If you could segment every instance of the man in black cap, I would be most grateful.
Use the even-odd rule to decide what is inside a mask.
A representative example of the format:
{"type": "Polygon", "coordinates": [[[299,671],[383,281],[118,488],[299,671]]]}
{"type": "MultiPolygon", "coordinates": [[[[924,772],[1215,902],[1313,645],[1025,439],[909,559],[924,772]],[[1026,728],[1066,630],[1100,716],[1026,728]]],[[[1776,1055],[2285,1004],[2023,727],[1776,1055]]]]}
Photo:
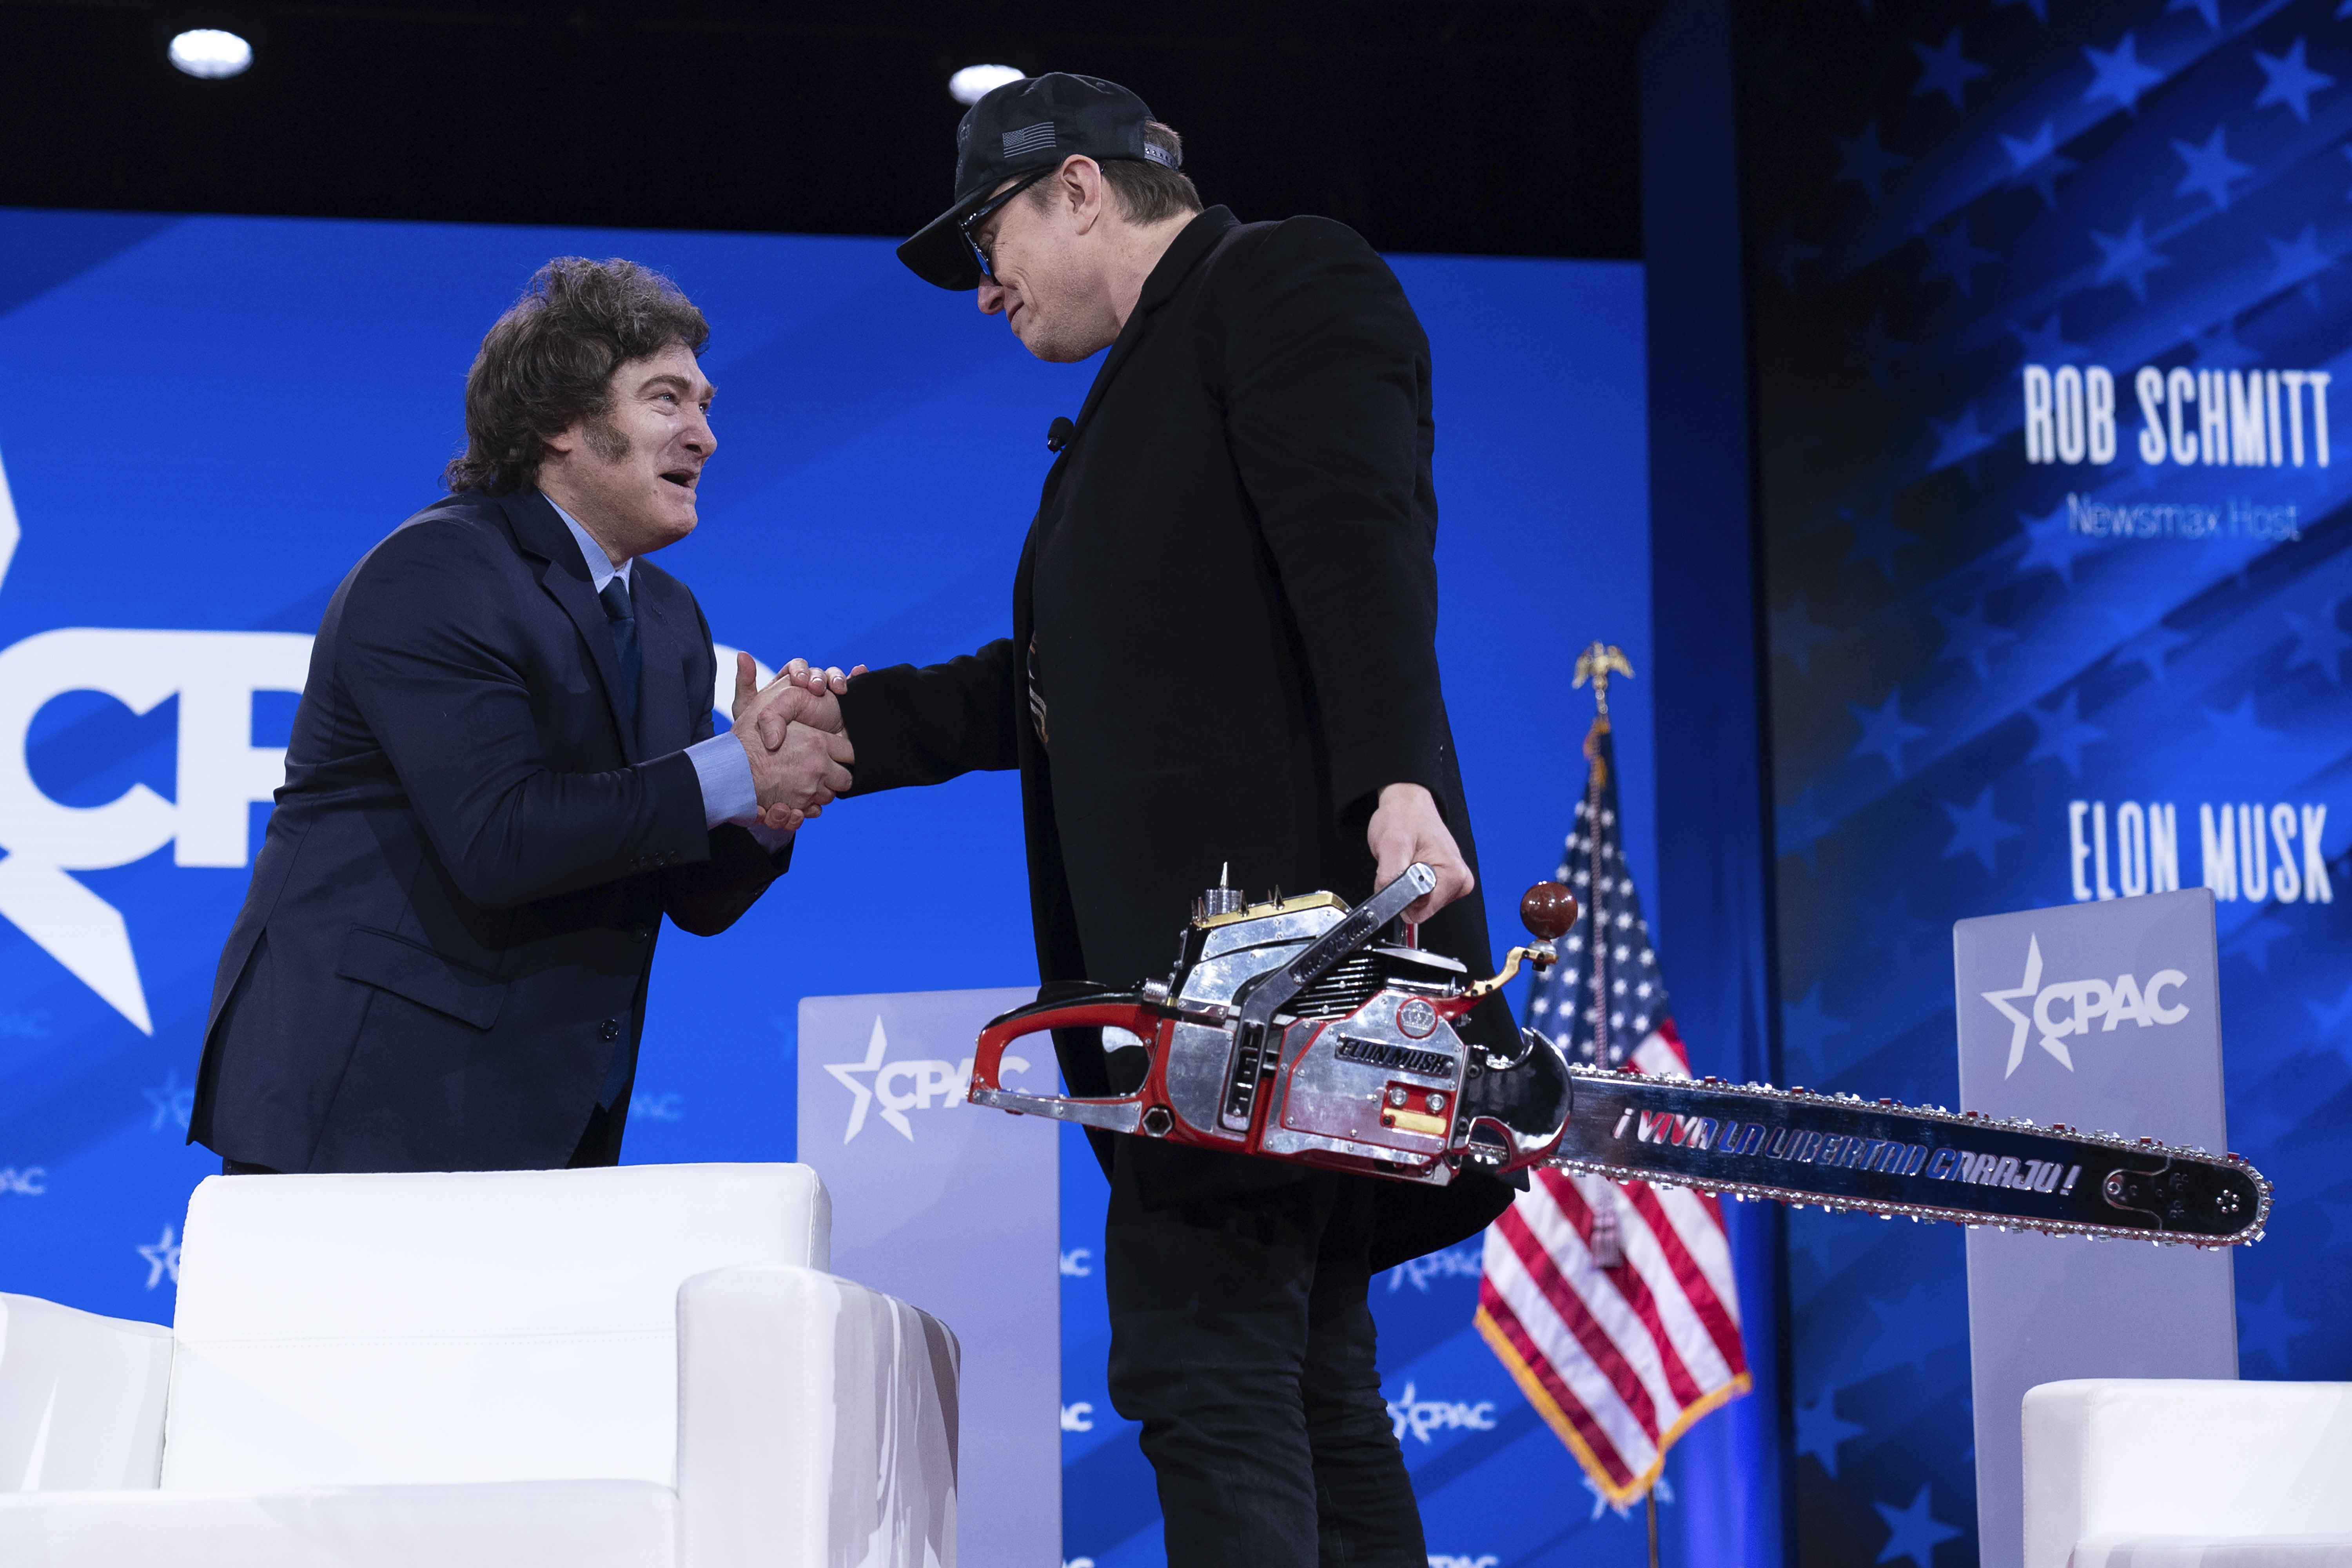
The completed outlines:
{"type": "MultiPolygon", "coordinates": [[[[1407,912],[1426,945],[1492,973],[1468,818],[1436,668],[1430,347],[1394,276],[1358,235],[1325,218],[1244,226],[1223,206],[1202,211],[1176,138],[1132,92],[1097,79],[1054,73],[999,87],[961,122],[953,205],[898,252],[929,282],[975,294],[1039,358],[1073,363],[1110,348],[1074,422],[1055,421],[1052,467],[1013,587],[1013,636],[941,666],[877,669],[834,689],[856,760],[855,793],[938,782],[975,768],[1021,770],[1037,953],[1046,987],[1085,981],[1126,986],[1165,971],[1193,896],[1229,863],[1236,887],[1334,890],[1353,902],[1418,859],[1436,870],[1439,886],[1407,912]]],[[[1476,1233],[1512,1194],[1484,1176],[1434,1190],[1096,1133],[1113,1187],[1103,1254],[1111,1321],[1110,1393],[1156,1468],[1171,1564],[1248,1563],[1253,1568],[1425,1563],[1421,1524],[1376,1373],[1367,1284],[1378,1269],[1476,1233]]],[[[1056,1052],[1073,1093],[1108,1094],[1119,1075],[1090,1032],[1062,1031],[1056,1052]]],[[[1497,1001],[1479,1031],[1507,1050],[1517,1037],[1497,1001]]]]}

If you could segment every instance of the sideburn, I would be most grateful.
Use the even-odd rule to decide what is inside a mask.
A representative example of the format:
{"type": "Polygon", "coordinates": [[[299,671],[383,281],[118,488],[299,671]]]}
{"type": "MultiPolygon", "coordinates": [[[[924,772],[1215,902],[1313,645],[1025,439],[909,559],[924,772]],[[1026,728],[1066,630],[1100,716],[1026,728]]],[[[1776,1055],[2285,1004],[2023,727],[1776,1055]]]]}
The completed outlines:
{"type": "Polygon", "coordinates": [[[629,438],[607,416],[601,415],[585,419],[583,427],[583,437],[589,449],[600,459],[608,464],[618,463],[629,455],[632,447],[629,438]]]}

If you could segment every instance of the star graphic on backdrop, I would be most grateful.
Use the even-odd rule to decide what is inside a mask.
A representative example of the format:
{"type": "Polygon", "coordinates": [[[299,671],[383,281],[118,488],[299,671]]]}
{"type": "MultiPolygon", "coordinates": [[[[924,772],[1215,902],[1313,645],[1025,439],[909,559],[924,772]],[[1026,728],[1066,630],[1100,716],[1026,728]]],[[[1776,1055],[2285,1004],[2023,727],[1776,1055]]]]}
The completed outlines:
{"type": "Polygon", "coordinates": [[[2315,616],[2307,616],[2286,611],[2282,615],[2297,641],[2286,668],[2289,673],[2307,664],[2323,669],[2331,685],[2341,685],[2340,659],[2347,650],[2352,650],[2352,637],[2336,624],[2341,597],[2328,598],[2315,616]]]}
{"type": "Polygon", "coordinates": [[[2054,123],[2046,120],[2032,139],[2021,140],[2003,134],[1999,138],[2013,166],[2004,184],[2008,188],[2035,187],[2049,209],[2055,210],[2054,184],[2059,176],[2080,166],[2074,161],[2055,153],[2054,123]]]}
{"type": "Polygon", "coordinates": [[[2241,1355],[2256,1352],[2268,1355],[2282,1373],[2289,1369],[2289,1342],[2295,1336],[2310,1331],[2314,1325],[2291,1314],[2284,1301],[2284,1281],[2274,1281],[2267,1298],[2259,1304],[2249,1303],[2242,1296],[2238,1302],[2241,1355]]]}
{"type": "Polygon", "coordinates": [[[2137,216],[2121,236],[2110,236],[2093,229],[2090,236],[2103,253],[2095,283],[2105,284],[2121,279],[2141,304],[2147,301],[2147,273],[2170,266],[2171,259],[2152,248],[2146,240],[2143,217],[2137,216]]]}
{"type": "Polygon", "coordinates": [[[2115,649],[2111,657],[2115,668],[2133,662],[2144,665],[2156,684],[2165,684],[2166,675],[2165,658],[2170,650],[2191,640],[2187,635],[2170,628],[2159,617],[2134,634],[2130,618],[2110,610],[2110,618],[2127,637],[2115,649]]]}
{"type": "Polygon", "coordinates": [[[2075,558],[2096,548],[2100,542],[2071,529],[2068,507],[2063,504],[2040,519],[2021,511],[2017,516],[2028,541],[2015,569],[2022,574],[2040,565],[2054,570],[2065,585],[2072,587],[2071,572],[2075,558]]]}
{"type": "Polygon", "coordinates": [[[1948,422],[1927,419],[1936,441],[1936,450],[1926,465],[1926,471],[1931,473],[1951,465],[1968,460],[1993,444],[1994,437],[1979,429],[1975,405],[1965,405],[1958,419],[1948,422]]]}
{"type": "Polygon", "coordinates": [[[1878,140],[1878,121],[1874,117],[1857,136],[1851,138],[1831,137],[1839,155],[1839,165],[1830,184],[1851,181],[1861,185],[1874,204],[1882,200],[1881,180],[1885,173],[1905,164],[1908,160],[1882,149],[1878,140]]]}
{"type": "Polygon", "coordinates": [[[1989,679],[1989,657],[1993,650],[2015,639],[2014,633],[1983,620],[1984,595],[1977,595],[1965,612],[1957,613],[1936,607],[1933,612],[1945,629],[1945,641],[1937,662],[1956,658],[1966,659],[1980,681],[1989,679]]]}
{"type": "Polygon", "coordinates": [[[2260,353],[2241,342],[2236,336],[2233,319],[2226,318],[2192,339],[2199,368],[2228,370],[2259,363],[2260,353]]]}
{"type": "Polygon", "coordinates": [[[2024,710],[2037,728],[2037,742],[2026,760],[2030,762],[2051,756],[2062,762],[2072,778],[2081,778],[2081,752],[2084,747],[2105,739],[2108,732],[2082,721],[2078,715],[2079,688],[2070,689],[2057,707],[2046,710],[2028,704],[2024,710]]]}
{"type": "Polygon", "coordinates": [[[2309,123],[2309,100],[2312,95],[2334,85],[2335,78],[2310,68],[2305,60],[2305,40],[2298,37],[2284,56],[2272,57],[2257,49],[2252,53],[2267,79],[2254,104],[2255,109],[2283,103],[2291,109],[2300,122],[2309,123]]]}
{"type": "Polygon", "coordinates": [[[1870,1352],[1870,1364],[1884,1368],[1906,1364],[1924,1373],[1927,1356],[1935,1342],[1921,1330],[1929,1308],[1926,1286],[1915,1280],[1900,1301],[1885,1301],[1872,1296],[1866,1300],[1879,1321],[1879,1335],[1870,1352]]]}
{"type": "Polygon", "coordinates": [[[1964,90],[1966,83],[1990,74],[1988,67],[1963,57],[1960,27],[1954,26],[1942,45],[1933,47],[1914,41],[1910,47],[1921,62],[1921,71],[1910,95],[1916,97],[1939,91],[1946,95],[1955,109],[1965,111],[1964,90]]]}
{"type": "Polygon", "coordinates": [[[2060,312],[2053,310],[2038,328],[2024,327],[2013,321],[2007,323],[2007,329],[2021,346],[2021,363],[2052,365],[2064,363],[2080,358],[2087,353],[2085,346],[2067,341],[2063,334],[2060,312]]]}
{"type": "Polygon", "coordinates": [[[1848,754],[1853,760],[1874,753],[1886,763],[1897,781],[1906,775],[1902,754],[1903,745],[1931,733],[1928,729],[1908,722],[1900,712],[1901,693],[1898,686],[1879,709],[1870,710],[1860,704],[1848,703],[1849,710],[1862,727],[1862,735],[1848,754]]]}
{"type": "Polygon", "coordinates": [[[1998,843],[2021,833],[2022,829],[1998,817],[1995,804],[1995,785],[1987,784],[1973,805],[1964,806],[1947,802],[1940,802],[1954,832],[1941,858],[1951,860],[1966,853],[1977,856],[1989,876],[1997,873],[1996,852],[1998,843]]]}
{"type": "Polygon", "coordinates": [[[157,1243],[139,1246],[136,1250],[151,1268],[144,1288],[152,1291],[167,1276],[176,1287],[180,1278],[181,1247],[176,1237],[174,1227],[166,1224],[157,1243]]]}
{"type": "Polygon", "coordinates": [[[2220,31],[2219,0],[2168,0],[2165,14],[2170,15],[2192,10],[2201,16],[2210,30],[2220,31]]]}
{"type": "Polygon", "coordinates": [[[2305,1005],[2314,1018],[2319,1033],[2323,1037],[2332,1035],[2352,1019],[2352,984],[2347,984],[2344,991],[2333,1004],[2305,998],[2305,1005]]]}
{"type": "Polygon", "coordinates": [[[1953,281],[1964,299],[1973,299],[1972,272],[1999,259],[1998,253],[1979,248],[1970,240],[1969,214],[1962,212],[1942,232],[1923,228],[1918,234],[1928,251],[1928,260],[1918,279],[1921,285],[1944,278],[1953,281]]]}
{"type": "Polygon", "coordinates": [[[2126,112],[2136,114],[2137,100],[2147,89],[2164,79],[2165,73],[2147,66],[2137,58],[2134,34],[2126,32],[2115,50],[2105,52],[2085,45],[2082,51],[2094,70],[2094,79],[2082,99],[2086,104],[2103,97],[2114,99],[2126,112]]]}
{"type": "Polygon", "coordinates": [[[1919,937],[1937,929],[1933,923],[1917,919],[1907,909],[1907,889],[1898,887],[1890,900],[1881,906],[1859,900],[1864,917],[1863,933],[1856,941],[1853,951],[1858,957],[1885,956],[1898,969],[1907,973],[1912,945],[1919,937]]]}
{"type": "Polygon", "coordinates": [[[1837,1415],[1834,1406],[1837,1389],[1831,1387],[1811,1404],[1800,1404],[1795,1410],[1796,1439],[1795,1451],[1801,1456],[1810,1454],[1816,1458],[1832,1479],[1838,1476],[1837,1448],[1840,1444],[1869,1430],[1865,1425],[1845,1421],[1837,1415]]]}
{"type": "Polygon", "coordinates": [[[2242,952],[2260,973],[2267,974],[2267,955],[2269,947],[2290,933],[2286,923],[2265,911],[2238,928],[2228,940],[2227,945],[2232,951],[2242,952]]]}
{"type": "Polygon", "coordinates": [[[2275,270],[2267,286],[2274,291],[2324,272],[2331,263],[2318,243],[2314,225],[2306,223],[2297,237],[2289,242],[2265,237],[2274,259],[2275,270]]]}
{"type": "Polygon", "coordinates": [[[1907,1556],[1919,1568],[1933,1568],[1933,1551],[1937,1545],[1965,1534],[1962,1529],[1936,1521],[1931,1512],[1931,1486],[1923,1483],[1908,1509],[1897,1509],[1885,1503],[1873,1501],[1873,1506],[1890,1531],[1890,1537],[1874,1562],[1881,1565],[1907,1556]]]}
{"type": "Polygon", "coordinates": [[[1772,235],[1764,244],[1760,257],[1768,269],[1779,278],[1784,288],[1793,291],[1796,285],[1796,273],[1801,265],[1824,255],[1822,247],[1801,241],[1795,237],[1792,216],[1784,213],[1772,235]]]}
{"type": "Polygon", "coordinates": [[[2252,175],[2253,167],[2231,158],[2226,152],[2226,127],[2217,125],[2202,147],[2177,137],[2170,144],[2185,164],[2184,174],[2174,194],[2178,196],[2201,193],[2209,197],[2217,210],[2226,210],[2230,204],[2230,183],[2252,175]]]}
{"type": "Polygon", "coordinates": [[[2026,5],[2037,20],[2047,26],[2046,0],[1993,0],[1995,8],[2003,8],[2021,4],[2026,5]]]}
{"type": "Polygon", "coordinates": [[[1815,845],[1837,828],[1837,820],[1822,816],[1815,803],[1813,789],[1802,791],[1793,804],[1775,805],[1775,847],[1777,856],[1799,855],[1810,869],[1814,866],[1815,845]]]}
{"type": "Polygon", "coordinates": [[[1811,1065],[1819,1066],[1822,1051],[1830,1040],[1849,1031],[1847,1022],[1825,1012],[1820,999],[1821,987],[1818,981],[1797,1003],[1783,1005],[1783,1044],[1799,1051],[1811,1065]]]}
{"type": "Polygon", "coordinates": [[[168,1069],[164,1084],[142,1089],[142,1094],[153,1110],[150,1131],[162,1131],[168,1120],[184,1131],[190,1126],[194,1091],[194,1087],[178,1083],[175,1068],[168,1069]]]}
{"type": "Polygon", "coordinates": [[[1917,535],[1893,527],[1889,507],[1862,516],[1842,509],[1841,515],[1848,521],[1855,535],[1843,563],[1852,564],[1866,560],[1875,563],[1887,581],[1892,582],[1895,575],[1895,554],[1899,550],[1920,542],[1917,535]]]}
{"type": "Polygon", "coordinates": [[[1786,608],[1769,611],[1769,636],[1771,651],[1777,656],[1788,658],[1801,674],[1809,675],[1810,650],[1814,643],[1831,640],[1833,636],[1831,630],[1810,620],[1807,614],[1806,596],[1801,594],[1786,608]]]}
{"type": "Polygon", "coordinates": [[[1866,366],[1874,383],[1883,389],[1888,384],[1888,375],[1893,361],[1912,352],[1909,344],[1890,335],[1886,330],[1885,310],[1874,310],[1866,326],[1852,333],[1854,361],[1866,366]]]}
{"type": "Polygon", "coordinates": [[[2217,732],[2216,744],[2223,749],[2221,755],[2238,755],[2241,748],[2263,745],[2279,739],[2280,731],[2260,724],[2255,717],[2253,694],[2249,690],[2233,710],[2224,710],[2200,705],[2200,710],[2217,732]]]}

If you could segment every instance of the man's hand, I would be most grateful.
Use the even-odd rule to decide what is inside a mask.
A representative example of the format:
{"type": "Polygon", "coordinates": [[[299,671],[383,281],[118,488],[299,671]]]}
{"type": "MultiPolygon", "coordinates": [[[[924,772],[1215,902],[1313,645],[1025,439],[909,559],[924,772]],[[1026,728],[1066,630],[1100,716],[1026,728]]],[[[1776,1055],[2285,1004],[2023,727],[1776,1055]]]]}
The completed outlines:
{"type": "MultiPolygon", "coordinates": [[[[845,673],[837,668],[814,668],[797,658],[782,668],[768,691],[784,688],[796,694],[784,701],[766,698],[755,723],[763,743],[772,748],[781,743],[787,722],[799,722],[840,734],[845,727],[837,698],[847,690],[850,679],[866,670],[861,664],[845,673]]],[[[739,672],[739,692],[742,682],[739,672]]]]}
{"type": "Polygon", "coordinates": [[[1386,886],[1417,860],[1431,867],[1437,879],[1435,888],[1405,910],[1402,919],[1416,925],[1474,889],[1476,882],[1427,788],[1412,784],[1391,784],[1381,790],[1368,828],[1368,846],[1376,862],[1375,888],[1386,886]]]}
{"type": "MultiPolygon", "coordinates": [[[[780,743],[784,724],[798,721],[838,732],[841,727],[836,695],[846,689],[847,679],[840,670],[812,671],[804,661],[794,659],[764,688],[757,687],[757,665],[749,652],[739,652],[731,720],[739,731],[751,728],[762,715],[772,711],[775,716],[767,743],[771,750],[780,743]]],[[[859,666],[851,674],[863,673],[865,667],[859,666]]]]}
{"type": "Polygon", "coordinates": [[[855,752],[845,737],[803,723],[782,724],[775,745],[765,743],[757,729],[736,731],[751,763],[762,825],[775,830],[795,830],[805,818],[819,816],[822,806],[850,787],[855,752]]]}

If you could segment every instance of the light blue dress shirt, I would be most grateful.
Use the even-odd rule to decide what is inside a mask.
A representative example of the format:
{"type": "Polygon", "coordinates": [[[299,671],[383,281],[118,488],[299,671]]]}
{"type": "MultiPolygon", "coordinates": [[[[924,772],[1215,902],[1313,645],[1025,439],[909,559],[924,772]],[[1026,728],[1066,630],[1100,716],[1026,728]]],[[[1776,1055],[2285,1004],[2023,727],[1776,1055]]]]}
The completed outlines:
{"type": "MultiPolygon", "coordinates": [[[[756,838],[772,850],[782,847],[791,836],[756,825],[760,811],[751,764],[740,742],[727,730],[687,747],[685,753],[695,768],[706,810],[706,826],[714,827],[724,823],[739,823],[751,827],[756,838]]],[[[605,550],[583,525],[551,497],[548,501],[573,534],[591,574],[593,588],[599,594],[616,575],[633,594],[633,557],[614,566],[605,550]]]]}

